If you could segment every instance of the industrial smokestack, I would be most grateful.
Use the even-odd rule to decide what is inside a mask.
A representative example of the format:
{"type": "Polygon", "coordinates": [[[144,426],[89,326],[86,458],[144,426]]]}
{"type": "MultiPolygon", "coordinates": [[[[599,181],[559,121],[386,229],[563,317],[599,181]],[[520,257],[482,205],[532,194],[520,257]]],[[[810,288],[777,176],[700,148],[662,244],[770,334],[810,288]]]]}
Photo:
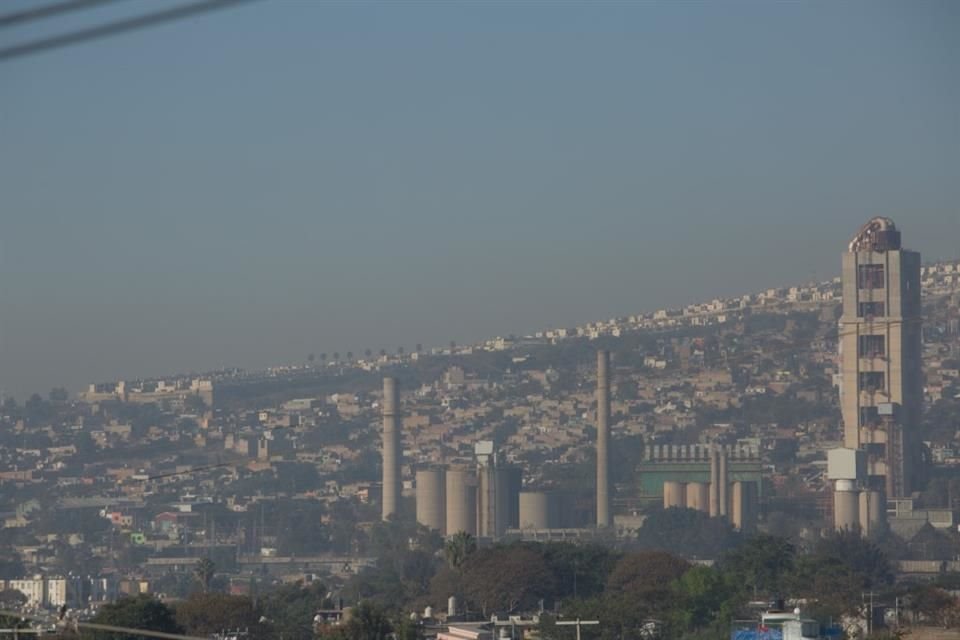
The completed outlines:
{"type": "Polygon", "coordinates": [[[609,415],[610,411],[609,382],[609,352],[605,350],[598,350],[597,383],[597,498],[597,527],[607,527],[611,525],[609,482],[610,475],[609,466],[609,415]]]}
{"type": "Polygon", "coordinates": [[[397,514],[401,489],[400,466],[400,431],[398,423],[399,396],[395,378],[387,377],[383,379],[383,400],[382,404],[383,420],[383,476],[382,517],[385,521],[392,515],[397,514]]]}
{"type": "Polygon", "coordinates": [[[714,445],[709,449],[710,471],[709,500],[709,513],[711,517],[716,517],[720,515],[719,502],[720,473],[719,464],[719,455],[714,445]]]}

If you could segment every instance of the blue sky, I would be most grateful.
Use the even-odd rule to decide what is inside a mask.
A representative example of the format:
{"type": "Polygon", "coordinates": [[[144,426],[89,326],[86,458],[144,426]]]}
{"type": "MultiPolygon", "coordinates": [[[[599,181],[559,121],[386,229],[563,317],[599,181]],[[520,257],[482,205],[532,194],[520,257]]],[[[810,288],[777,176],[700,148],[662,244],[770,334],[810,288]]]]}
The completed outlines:
{"type": "MultiPolygon", "coordinates": [[[[233,366],[254,367],[305,360],[306,354],[466,341],[607,317],[835,275],[847,238],[873,214],[895,218],[907,244],[929,259],[960,256],[960,5],[954,2],[386,3],[263,1],[177,23],[0,63],[0,389],[17,394],[98,380],[233,366]]],[[[0,33],[0,45],[156,8],[154,3],[134,1],[0,33]]]]}

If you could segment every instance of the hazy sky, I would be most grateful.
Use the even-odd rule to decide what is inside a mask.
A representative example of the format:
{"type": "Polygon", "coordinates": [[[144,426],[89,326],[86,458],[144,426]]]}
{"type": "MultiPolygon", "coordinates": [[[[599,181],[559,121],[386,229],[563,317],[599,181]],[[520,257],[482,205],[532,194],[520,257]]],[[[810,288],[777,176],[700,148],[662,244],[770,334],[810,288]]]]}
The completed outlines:
{"type": "MultiPolygon", "coordinates": [[[[436,345],[559,326],[836,275],[847,238],[871,215],[891,215],[923,258],[960,257],[960,2],[403,3],[260,2],[152,29],[0,63],[0,389],[17,394],[110,379],[233,366],[254,367],[303,361],[308,353],[436,345]]],[[[67,28],[156,8],[155,4],[135,1],[30,28],[0,30],[0,47],[67,28]]]]}

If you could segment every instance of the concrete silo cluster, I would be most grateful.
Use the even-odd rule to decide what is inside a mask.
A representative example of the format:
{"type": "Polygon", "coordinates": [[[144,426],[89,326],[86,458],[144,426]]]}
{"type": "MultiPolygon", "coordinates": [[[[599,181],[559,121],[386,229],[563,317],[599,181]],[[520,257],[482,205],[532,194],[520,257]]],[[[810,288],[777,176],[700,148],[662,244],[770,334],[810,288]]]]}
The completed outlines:
{"type": "MultiPolygon", "coordinates": [[[[463,531],[476,536],[498,538],[510,528],[518,528],[520,520],[519,496],[522,479],[520,468],[501,464],[491,441],[481,441],[475,444],[475,464],[427,467],[416,471],[416,517],[418,522],[445,535],[450,535],[463,531]]],[[[388,377],[383,380],[382,416],[383,420],[382,444],[383,476],[382,518],[386,520],[398,513],[402,485],[400,476],[401,462],[399,395],[396,379],[388,377]]]]}
{"type": "Polygon", "coordinates": [[[834,524],[836,529],[841,530],[860,531],[864,537],[886,526],[886,511],[884,495],[882,491],[870,488],[867,479],[868,462],[866,453],[861,449],[840,448],[828,451],[828,478],[834,482],[833,504],[834,508],[834,524]]]}
{"type": "MultiPolygon", "coordinates": [[[[468,463],[424,467],[415,472],[417,522],[448,536],[464,531],[478,537],[499,538],[509,530],[545,530],[577,527],[566,496],[550,491],[522,490],[522,470],[502,463],[490,440],[475,443],[475,459],[468,463]]],[[[662,494],[664,507],[684,507],[698,510],[715,517],[727,517],[737,529],[749,531],[755,527],[759,512],[762,472],[759,453],[755,447],[708,445],[655,445],[647,448],[638,469],[639,493],[651,500],[662,494]]],[[[596,425],[596,528],[601,529],[613,526],[610,473],[610,353],[604,349],[597,352],[596,425]]],[[[399,402],[396,383],[391,377],[384,380],[383,422],[383,518],[396,513],[400,492],[399,402]]],[[[840,500],[843,510],[853,508],[840,500]]]]}
{"type": "Polygon", "coordinates": [[[477,442],[477,464],[437,466],[421,469],[416,472],[416,516],[419,523],[444,535],[452,535],[462,531],[478,537],[500,538],[508,529],[519,526],[521,474],[519,468],[498,464],[490,441],[477,442]]]}
{"type": "Polygon", "coordinates": [[[712,517],[726,517],[738,529],[750,532],[755,526],[759,510],[758,479],[744,477],[743,468],[747,465],[759,465],[759,458],[753,449],[741,447],[688,445],[672,446],[654,446],[647,454],[647,462],[652,465],[674,466],[676,479],[663,480],[663,508],[686,507],[707,513],[712,517]],[[698,480],[705,469],[708,473],[709,483],[698,480]],[[731,465],[737,469],[737,477],[731,477],[731,465]]]}

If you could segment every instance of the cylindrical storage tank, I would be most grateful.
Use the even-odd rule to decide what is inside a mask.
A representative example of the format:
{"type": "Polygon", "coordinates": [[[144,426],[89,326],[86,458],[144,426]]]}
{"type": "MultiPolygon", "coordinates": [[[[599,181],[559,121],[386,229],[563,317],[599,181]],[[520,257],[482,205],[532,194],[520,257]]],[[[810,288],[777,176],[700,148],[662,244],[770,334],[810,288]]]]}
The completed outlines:
{"type": "Polygon", "coordinates": [[[870,535],[869,495],[869,491],[862,491],[859,493],[858,510],[861,534],[865,537],[870,535]]]}
{"type": "Polygon", "coordinates": [[[462,531],[476,536],[476,518],[477,506],[476,479],[469,470],[460,468],[456,469],[451,468],[446,471],[445,495],[446,507],[446,535],[450,536],[462,531]]]}
{"type": "Polygon", "coordinates": [[[550,501],[550,496],[542,492],[521,492],[519,495],[520,529],[548,529],[552,527],[550,501]]]}
{"type": "Polygon", "coordinates": [[[872,490],[865,490],[860,492],[859,499],[859,519],[862,536],[874,535],[880,532],[885,514],[882,503],[882,495],[880,491],[872,490]]]}
{"type": "Polygon", "coordinates": [[[837,530],[859,530],[859,494],[852,480],[836,480],[835,484],[834,499],[834,525],[837,530]]]}
{"type": "Polygon", "coordinates": [[[424,469],[416,471],[416,512],[417,522],[430,529],[438,531],[443,535],[445,531],[445,503],[444,496],[445,490],[443,469],[424,469]]]}
{"type": "Polygon", "coordinates": [[[755,526],[758,507],[758,496],[755,483],[738,481],[732,484],[732,502],[731,507],[732,523],[734,527],[743,532],[752,532],[755,526]]]}
{"type": "Polygon", "coordinates": [[[455,596],[449,596],[447,604],[447,613],[448,617],[452,617],[457,615],[457,600],[455,596]]]}
{"type": "Polygon", "coordinates": [[[512,510],[512,503],[519,499],[516,495],[512,495],[511,488],[512,473],[510,469],[505,467],[498,467],[495,472],[495,498],[496,500],[495,511],[496,520],[495,525],[495,533],[496,537],[503,536],[508,528],[510,523],[510,515],[512,510]]]}
{"type": "Polygon", "coordinates": [[[687,483],[686,488],[686,504],[687,508],[694,509],[702,512],[709,513],[709,483],[693,482],[695,483],[687,483]]]}
{"type": "Polygon", "coordinates": [[[876,490],[871,490],[869,493],[869,525],[872,531],[877,533],[885,526],[886,520],[886,511],[884,501],[884,496],[883,492],[876,490]]]}
{"type": "Polygon", "coordinates": [[[508,476],[508,499],[509,515],[508,528],[519,528],[519,495],[523,485],[522,479],[523,475],[523,471],[521,467],[514,466],[505,468],[508,476]]]}
{"type": "Polygon", "coordinates": [[[663,504],[664,508],[679,507],[685,507],[686,503],[685,484],[681,482],[671,481],[666,481],[663,486],[663,504]]]}

